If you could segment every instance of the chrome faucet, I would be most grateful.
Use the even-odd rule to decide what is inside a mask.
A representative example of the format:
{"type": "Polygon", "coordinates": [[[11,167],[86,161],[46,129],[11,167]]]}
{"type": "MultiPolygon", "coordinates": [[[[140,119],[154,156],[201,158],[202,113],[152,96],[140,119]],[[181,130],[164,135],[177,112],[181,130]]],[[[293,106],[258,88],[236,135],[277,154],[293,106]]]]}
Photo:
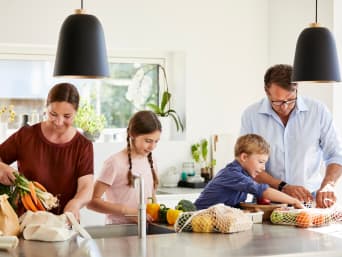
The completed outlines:
{"type": "Polygon", "coordinates": [[[144,179],[140,176],[136,176],[135,174],[134,179],[134,187],[136,187],[138,183],[139,191],[139,198],[138,217],[138,237],[141,238],[146,238],[146,208],[144,192],[144,179]]]}
{"type": "Polygon", "coordinates": [[[146,238],[146,228],[147,230],[146,223],[146,208],[144,192],[144,179],[139,175],[133,175],[133,181],[134,179],[133,186],[134,188],[139,187],[139,198],[138,215],[127,214],[124,216],[129,217],[138,217],[138,237],[141,238],[146,238]]]}

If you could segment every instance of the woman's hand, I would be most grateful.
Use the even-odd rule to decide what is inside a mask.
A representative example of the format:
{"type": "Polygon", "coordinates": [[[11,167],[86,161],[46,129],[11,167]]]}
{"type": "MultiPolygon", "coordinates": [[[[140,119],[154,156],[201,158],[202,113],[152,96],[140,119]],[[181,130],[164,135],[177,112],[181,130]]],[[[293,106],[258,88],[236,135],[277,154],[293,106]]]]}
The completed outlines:
{"type": "Polygon", "coordinates": [[[73,200],[70,200],[67,204],[64,209],[64,212],[70,212],[75,216],[76,220],[80,223],[80,207],[81,207],[79,203],[76,199],[71,199],[73,200]]]}
{"type": "Polygon", "coordinates": [[[6,185],[12,185],[15,180],[15,177],[13,173],[16,171],[10,166],[0,161],[0,183],[6,185]]]}

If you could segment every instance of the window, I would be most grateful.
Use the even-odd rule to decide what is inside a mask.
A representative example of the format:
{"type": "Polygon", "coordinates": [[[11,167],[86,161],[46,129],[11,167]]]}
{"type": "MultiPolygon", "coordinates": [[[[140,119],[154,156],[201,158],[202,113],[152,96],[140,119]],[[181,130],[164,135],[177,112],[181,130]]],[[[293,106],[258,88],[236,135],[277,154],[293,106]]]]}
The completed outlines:
{"type": "MultiPolygon", "coordinates": [[[[110,77],[102,80],[89,80],[58,78],[52,77],[55,49],[47,47],[0,45],[0,76],[2,80],[0,99],[0,104],[14,104],[17,115],[15,121],[9,125],[10,129],[16,129],[21,126],[23,114],[28,114],[30,122],[44,119],[45,103],[48,92],[53,85],[60,82],[69,82],[74,84],[79,90],[82,102],[90,103],[98,114],[103,114],[106,119],[104,134],[110,136],[114,133],[124,133],[129,119],[136,110],[146,109],[146,103],[157,103],[165,87],[165,81],[158,65],[167,68],[169,89],[172,94],[171,104],[184,122],[185,104],[185,55],[181,52],[145,51],[113,51],[109,53],[110,77]]],[[[183,140],[186,134],[172,129],[171,140],[183,140]]]]}
{"type": "Polygon", "coordinates": [[[82,96],[82,100],[92,104],[95,108],[97,113],[105,115],[106,120],[106,129],[123,128],[127,127],[129,118],[138,110],[146,109],[146,103],[157,103],[159,95],[159,71],[158,66],[162,62],[149,63],[145,63],[144,60],[139,60],[139,62],[135,61],[125,63],[112,61],[110,63],[110,78],[94,81],[96,80],[89,80],[86,82],[80,80],[76,82],[78,88],[82,96]]]}
{"type": "Polygon", "coordinates": [[[103,114],[106,119],[105,129],[118,129],[127,127],[128,121],[132,114],[138,110],[146,109],[146,103],[157,103],[159,95],[159,72],[158,65],[163,64],[163,59],[149,60],[145,61],[144,59],[127,60],[111,59],[109,64],[110,68],[110,77],[102,80],[89,80],[54,78],[51,76],[53,69],[53,62],[50,60],[35,60],[8,59],[4,60],[0,60],[0,76],[2,79],[3,88],[0,99],[3,104],[14,104],[17,117],[11,128],[18,128],[21,123],[20,117],[25,114],[39,113],[41,120],[43,117],[44,108],[46,97],[51,86],[57,83],[67,81],[74,84],[79,90],[82,101],[92,104],[98,114],[103,114]]]}

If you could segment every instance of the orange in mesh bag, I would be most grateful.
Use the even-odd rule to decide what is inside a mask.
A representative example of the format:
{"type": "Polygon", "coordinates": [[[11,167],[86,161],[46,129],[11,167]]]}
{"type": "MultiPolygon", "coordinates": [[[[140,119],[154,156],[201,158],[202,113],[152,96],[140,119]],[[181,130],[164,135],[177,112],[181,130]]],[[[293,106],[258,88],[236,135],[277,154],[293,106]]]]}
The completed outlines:
{"type": "Polygon", "coordinates": [[[3,235],[10,236],[17,236],[19,233],[19,220],[17,215],[8,201],[8,196],[5,194],[1,195],[0,196],[0,231],[1,231],[3,235]]]}
{"type": "Polygon", "coordinates": [[[206,209],[194,212],[185,212],[180,215],[177,220],[175,224],[175,231],[178,232],[184,231],[203,232],[213,232],[230,233],[248,230],[251,229],[253,223],[249,217],[244,213],[241,210],[227,206],[223,204],[218,204],[206,209]]]}
{"type": "Polygon", "coordinates": [[[294,209],[287,207],[279,208],[274,210],[271,215],[270,219],[273,224],[294,225],[298,227],[304,228],[313,227],[317,227],[330,224],[333,220],[334,214],[336,211],[332,209],[328,208],[324,209],[316,208],[298,209],[294,209]]]}

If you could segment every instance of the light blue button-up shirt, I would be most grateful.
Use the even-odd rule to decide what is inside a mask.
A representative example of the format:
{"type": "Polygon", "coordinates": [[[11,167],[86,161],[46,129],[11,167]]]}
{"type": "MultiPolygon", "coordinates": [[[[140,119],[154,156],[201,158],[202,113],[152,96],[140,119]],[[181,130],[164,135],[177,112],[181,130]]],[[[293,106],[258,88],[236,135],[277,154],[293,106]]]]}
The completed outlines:
{"type": "Polygon", "coordinates": [[[326,107],[321,103],[315,100],[304,97],[298,96],[295,108],[291,113],[286,126],[285,127],[280,118],[272,108],[268,98],[261,99],[261,101],[250,106],[244,111],[241,121],[241,135],[252,133],[258,134],[264,137],[271,146],[271,151],[269,160],[266,165],[266,170],[274,177],[285,181],[290,184],[297,185],[302,185],[312,192],[318,190],[322,181],[322,176],[320,169],[323,160],[326,165],[334,163],[342,165],[342,144],[332,120],[332,116],[326,107]]]}

